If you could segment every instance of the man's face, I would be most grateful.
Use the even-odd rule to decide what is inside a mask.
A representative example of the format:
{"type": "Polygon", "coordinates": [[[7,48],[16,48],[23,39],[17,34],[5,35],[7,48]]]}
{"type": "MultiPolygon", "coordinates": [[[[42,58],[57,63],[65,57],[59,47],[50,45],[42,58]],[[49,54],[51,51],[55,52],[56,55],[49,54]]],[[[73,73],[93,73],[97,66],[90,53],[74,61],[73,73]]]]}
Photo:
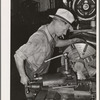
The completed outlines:
{"type": "Polygon", "coordinates": [[[66,33],[70,26],[70,24],[64,21],[59,19],[59,20],[56,21],[55,31],[57,36],[59,37],[60,36],[66,35],[66,33]]]}

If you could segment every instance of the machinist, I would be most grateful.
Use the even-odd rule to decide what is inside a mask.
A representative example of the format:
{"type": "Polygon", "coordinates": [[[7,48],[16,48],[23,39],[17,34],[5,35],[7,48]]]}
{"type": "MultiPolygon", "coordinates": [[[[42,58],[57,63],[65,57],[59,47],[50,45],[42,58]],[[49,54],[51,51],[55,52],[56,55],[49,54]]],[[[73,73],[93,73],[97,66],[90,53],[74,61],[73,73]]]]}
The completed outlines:
{"type": "Polygon", "coordinates": [[[51,15],[49,16],[53,19],[52,20],[49,24],[43,25],[34,33],[31,35],[28,41],[28,42],[23,45],[15,52],[14,56],[17,68],[21,79],[20,78],[20,82],[24,85],[27,85],[28,83],[28,81],[32,80],[35,73],[36,74],[41,75],[47,73],[49,66],[50,62],[45,62],[45,60],[50,59],[52,55],[55,47],[61,47],[69,45],[75,42],[83,42],[84,40],[77,38],[65,40],[61,40],[57,37],[61,36],[66,35],[66,34],[69,29],[72,30],[72,23],[75,21],[74,16],[71,12],[66,9],[60,8],[59,8],[56,13],[55,15],[51,15]]]}

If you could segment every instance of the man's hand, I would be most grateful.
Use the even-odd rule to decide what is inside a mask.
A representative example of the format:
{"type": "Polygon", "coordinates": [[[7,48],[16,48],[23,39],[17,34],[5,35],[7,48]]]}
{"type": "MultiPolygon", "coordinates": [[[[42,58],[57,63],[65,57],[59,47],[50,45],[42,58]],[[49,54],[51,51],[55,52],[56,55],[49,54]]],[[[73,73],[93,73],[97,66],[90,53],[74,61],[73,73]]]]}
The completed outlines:
{"type": "Polygon", "coordinates": [[[87,42],[83,39],[77,38],[73,38],[72,41],[73,43],[78,42],[87,42]]]}
{"type": "Polygon", "coordinates": [[[29,81],[29,78],[26,76],[21,76],[21,80],[20,81],[23,85],[27,85],[29,81]]]}

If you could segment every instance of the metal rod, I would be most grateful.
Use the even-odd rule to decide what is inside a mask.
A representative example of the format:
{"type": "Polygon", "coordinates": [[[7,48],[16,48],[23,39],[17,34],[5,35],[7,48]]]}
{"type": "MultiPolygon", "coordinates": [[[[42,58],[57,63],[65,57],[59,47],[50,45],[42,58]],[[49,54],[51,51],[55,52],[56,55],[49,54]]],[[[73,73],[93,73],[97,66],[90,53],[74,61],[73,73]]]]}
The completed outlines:
{"type": "Polygon", "coordinates": [[[96,32],[90,29],[86,29],[88,30],[73,30],[70,32],[76,32],[74,33],[81,32],[88,32],[92,34],[95,34],[96,32]]]}
{"type": "Polygon", "coordinates": [[[51,58],[47,60],[45,60],[45,64],[47,62],[55,59],[63,56],[63,54],[56,56],[51,58]]]}

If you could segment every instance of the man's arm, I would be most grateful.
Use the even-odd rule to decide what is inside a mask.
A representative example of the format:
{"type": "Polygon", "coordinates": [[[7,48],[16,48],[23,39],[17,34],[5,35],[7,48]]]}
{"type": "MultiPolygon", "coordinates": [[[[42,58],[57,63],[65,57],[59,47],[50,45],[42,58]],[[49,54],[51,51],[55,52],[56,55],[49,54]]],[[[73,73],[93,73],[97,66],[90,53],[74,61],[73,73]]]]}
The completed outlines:
{"type": "Polygon", "coordinates": [[[76,42],[86,42],[82,39],[76,38],[72,38],[74,39],[64,40],[57,39],[56,43],[56,47],[62,47],[67,46],[76,42]]]}
{"type": "MultiPolygon", "coordinates": [[[[42,39],[44,35],[43,34],[39,34],[38,32],[38,34],[34,33],[35,34],[31,35],[27,43],[21,46],[16,52],[14,56],[16,64],[19,74],[21,78],[21,83],[27,85],[27,83],[29,80],[29,79],[25,72],[24,65],[24,61],[28,59],[31,55],[38,54],[36,52],[40,50],[41,48],[40,47],[43,39],[42,39]]],[[[36,71],[38,67],[34,66],[33,67],[34,71],[36,71]]],[[[38,56],[31,58],[32,61],[38,57],[38,56]]]]}
{"type": "Polygon", "coordinates": [[[24,65],[24,59],[22,58],[17,54],[14,55],[14,56],[16,64],[19,74],[21,78],[20,82],[24,85],[27,85],[28,81],[29,81],[29,79],[26,74],[25,72],[24,65]]]}

